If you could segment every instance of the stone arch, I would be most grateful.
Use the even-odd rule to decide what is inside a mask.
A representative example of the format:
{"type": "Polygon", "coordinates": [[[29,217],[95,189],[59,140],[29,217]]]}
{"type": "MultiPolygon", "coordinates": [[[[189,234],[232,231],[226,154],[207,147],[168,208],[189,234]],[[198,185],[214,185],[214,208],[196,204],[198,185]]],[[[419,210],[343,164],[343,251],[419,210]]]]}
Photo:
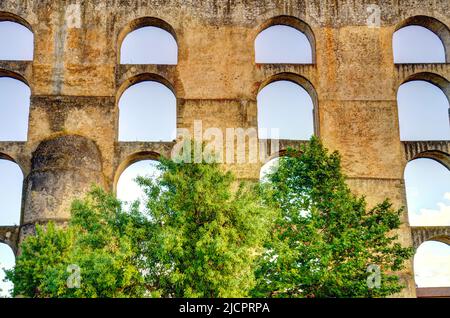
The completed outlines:
{"type": "Polygon", "coordinates": [[[445,167],[449,170],[450,170],[450,156],[448,153],[438,150],[427,150],[419,153],[410,161],[421,158],[431,159],[436,161],[445,167]]]}
{"type": "Polygon", "coordinates": [[[11,162],[17,165],[20,169],[24,177],[25,177],[26,173],[26,171],[25,169],[19,161],[14,158],[15,157],[4,152],[0,152],[0,160],[6,160],[11,162]]]}
{"type": "MultiPolygon", "coordinates": [[[[148,139],[148,136],[145,136],[144,130],[135,130],[139,127],[134,125],[135,129],[134,133],[139,134],[139,139],[132,138],[127,135],[122,140],[121,135],[121,117],[120,102],[126,90],[135,85],[147,82],[152,82],[160,84],[171,92],[165,97],[163,102],[170,104],[170,109],[161,109],[164,116],[164,121],[171,121],[170,125],[175,127],[167,127],[167,129],[176,129],[177,125],[177,121],[178,99],[174,88],[171,83],[160,75],[149,73],[143,73],[130,78],[121,85],[118,91],[116,103],[118,110],[118,115],[116,119],[116,126],[118,127],[117,136],[117,140],[122,141],[162,141],[158,140],[148,139]],[[168,114],[164,114],[165,111],[168,114]]],[[[160,133],[163,134],[164,141],[172,141],[168,136],[169,132],[165,131],[160,133]]],[[[130,116],[131,113],[125,113],[130,116]]],[[[144,111],[141,107],[140,111],[144,111]]],[[[129,121],[125,121],[125,123],[129,123],[129,121]]],[[[131,104],[135,106],[137,104],[131,104]]],[[[155,105],[151,106],[155,108],[155,105]]]]}
{"type": "Polygon", "coordinates": [[[29,81],[22,75],[18,73],[5,69],[0,68],[0,78],[9,77],[7,78],[12,78],[16,80],[20,81],[29,87],[31,91],[31,87],[29,81]]]}
{"type": "MultiPolygon", "coordinates": [[[[33,52],[31,52],[31,58],[23,59],[26,60],[33,60],[34,54],[34,32],[32,27],[30,23],[29,23],[23,18],[15,14],[9,12],[1,11],[0,12],[0,22],[10,22],[15,23],[29,30],[32,36],[32,39],[33,43],[31,43],[33,52]]],[[[10,60],[17,60],[17,58],[13,58],[10,60]]]]}
{"type": "MultiPolygon", "coordinates": [[[[312,64],[316,64],[316,46],[314,33],[309,25],[305,22],[297,17],[285,15],[279,15],[281,16],[276,16],[269,19],[259,26],[255,33],[253,37],[253,43],[255,43],[256,39],[261,32],[273,26],[279,25],[291,27],[299,31],[305,35],[309,42],[311,49],[312,60],[312,64]]],[[[256,60],[254,55],[253,60],[256,60]]],[[[255,56],[255,50],[254,51],[253,50],[255,56]]]]}
{"type": "Polygon", "coordinates": [[[450,245],[450,226],[416,226],[411,228],[412,238],[413,242],[413,246],[416,250],[422,243],[429,241],[435,241],[450,245]]]}
{"type": "Polygon", "coordinates": [[[150,160],[159,161],[161,157],[161,156],[158,152],[152,151],[141,151],[129,155],[119,164],[114,175],[113,190],[114,193],[118,192],[117,191],[117,184],[122,173],[131,165],[140,161],[146,160],[150,160]]]}
{"type": "Polygon", "coordinates": [[[20,226],[0,226],[0,243],[4,244],[10,247],[14,254],[17,255],[18,250],[19,246],[19,240],[20,226]]]}
{"type": "Polygon", "coordinates": [[[164,77],[157,74],[151,73],[142,73],[140,74],[139,74],[129,78],[122,83],[118,89],[116,97],[116,105],[118,105],[118,103],[121,97],[126,90],[132,86],[139,83],[146,81],[151,81],[158,82],[164,85],[169,89],[170,89],[175,96],[177,96],[177,93],[174,86],[165,78],[164,77]]]}
{"type": "Polygon", "coordinates": [[[16,14],[10,13],[12,12],[0,11],[0,21],[5,21],[14,22],[20,24],[24,26],[28,29],[33,33],[34,33],[33,29],[30,23],[29,23],[23,18],[16,14]]]}
{"type": "Polygon", "coordinates": [[[313,85],[309,80],[302,76],[297,74],[288,72],[283,73],[279,73],[272,76],[267,79],[260,84],[255,95],[256,95],[256,100],[258,95],[266,86],[275,82],[282,81],[286,81],[294,83],[298,85],[302,88],[308,93],[311,98],[313,106],[312,114],[313,122],[313,131],[316,136],[320,136],[319,106],[319,102],[317,93],[313,85]]]}
{"type": "Polygon", "coordinates": [[[445,235],[440,235],[434,236],[428,239],[427,241],[435,241],[440,242],[445,244],[450,245],[450,235],[447,235],[443,234],[445,235]]]}
{"type": "MultiPolygon", "coordinates": [[[[416,73],[409,76],[397,87],[397,100],[398,114],[398,118],[399,124],[401,119],[401,114],[399,108],[399,99],[398,97],[400,88],[404,85],[413,82],[418,82],[422,81],[428,83],[441,90],[450,106],[450,82],[445,78],[440,75],[434,73],[428,72],[419,72],[421,73],[416,73]]],[[[447,112],[447,121],[450,128],[450,108],[449,108],[447,112]]],[[[442,126],[443,125],[446,124],[442,122],[442,126]]],[[[438,127],[444,127],[440,126],[438,127]]]]}
{"type": "Polygon", "coordinates": [[[129,156],[127,161],[123,163],[120,173],[117,174],[115,183],[114,184],[114,192],[117,198],[123,203],[125,208],[129,208],[131,204],[137,200],[142,202],[146,197],[144,189],[135,181],[138,176],[148,177],[152,179],[157,178],[161,175],[161,171],[158,167],[159,163],[159,155],[154,152],[140,152],[129,156]]]}
{"type": "Polygon", "coordinates": [[[449,81],[441,75],[429,72],[421,72],[410,75],[397,87],[397,90],[402,85],[409,82],[414,81],[425,81],[436,86],[441,89],[449,101],[450,103],[450,81],[449,81]]]}
{"type": "Polygon", "coordinates": [[[288,153],[287,149],[280,149],[280,150],[276,152],[271,154],[267,159],[265,163],[269,162],[269,161],[283,157],[288,155],[288,153]]]}
{"type": "Polygon", "coordinates": [[[438,36],[443,44],[445,52],[446,63],[450,63],[450,31],[448,27],[443,23],[436,18],[423,15],[416,15],[418,16],[413,16],[406,19],[399,23],[395,28],[394,32],[395,32],[405,27],[410,26],[420,26],[425,28],[431,31],[438,36]]]}
{"type": "Polygon", "coordinates": [[[294,149],[299,152],[294,156],[301,156],[302,152],[301,145],[305,145],[303,144],[309,141],[300,141],[302,142],[286,143],[288,144],[282,143],[280,145],[280,149],[277,151],[267,155],[266,160],[261,164],[260,169],[260,180],[261,178],[261,173],[265,166],[271,162],[271,161],[281,159],[279,158],[286,157],[290,156],[292,155],[288,153],[290,148],[294,149]]]}
{"type": "Polygon", "coordinates": [[[179,49],[178,42],[176,33],[174,29],[170,24],[163,20],[159,18],[153,17],[140,17],[130,22],[119,32],[117,40],[117,63],[121,65],[121,55],[122,45],[125,39],[128,35],[134,31],[144,27],[155,27],[163,30],[167,32],[172,36],[176,43],[177,49],[177,57],[179,49]]]}

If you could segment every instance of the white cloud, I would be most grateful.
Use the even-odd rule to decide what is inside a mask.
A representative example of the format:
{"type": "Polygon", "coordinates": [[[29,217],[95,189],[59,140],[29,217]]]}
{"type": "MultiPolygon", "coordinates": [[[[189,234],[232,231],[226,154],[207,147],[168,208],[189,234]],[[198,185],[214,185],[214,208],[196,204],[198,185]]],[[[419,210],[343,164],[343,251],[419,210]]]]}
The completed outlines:
{"type": "Polygon", "coordinates": [[[417,251],[414,261],[415,283],[420,287],[446,287],[450,286],[450,247],[442,243],[436,242],[426,242],[421,245],[417,251]]]}
{"type": "MultiPolygon", "coordinates": [[[[410,216],[410,224],[413,226],[450,226],[450,205],[442,202],[438,202],[437,205],[438,209],[434,209],[422,208],[419,213],[410,213],[409,218],[410,216]]],[[[446,192],[444,195],[444,200],[450,201],[450,192],[446,192]]]]}
{"type": "Polygon", "coordinates": [[[450,192],[446,192],[444,195],[444,197],[445,199],[450,201],[450,192]]]}

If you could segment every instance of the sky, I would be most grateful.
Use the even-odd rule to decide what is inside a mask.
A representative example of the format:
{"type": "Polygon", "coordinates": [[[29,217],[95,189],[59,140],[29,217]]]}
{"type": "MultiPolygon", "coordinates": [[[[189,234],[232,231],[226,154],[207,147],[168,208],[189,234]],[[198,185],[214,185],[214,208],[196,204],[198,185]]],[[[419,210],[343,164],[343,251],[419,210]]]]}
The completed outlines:
{"type": "Polygon", "coordinates": [[[312,64],[312,53],[311,46],[305,34],[292,27],[283,25],[277,25],[268,28],[259,33],[255,40],[255,63],[282,63],[305,64],[312,64]]]}
{"type": "Polygon", "coordinates": [[[136,176],[143,176],[147,177],[156,178],[160,176],[160,172],[157,167],[159,161],[151,160],[142,160],[131,165],[122,173],[118,181],[117,186],[117,198],[124,202],[128,206],[135,201],[139,199],[141,203],[145,197],[145,194],[141,187],[135,182],[136,176]]]}
{"type": "Polygon", "coordinates": [[[259,138],[265,139],[270,138],[278,138],[269,133],[274,128],[278,128],[278,134],[280,139],[309,140],[314,133],[313,118],[313,102],[308,92],[303,88],[297,84],[289,81],[276,81],[265,86],[259,93],[257,97],[258,109],[258,128],[259,138]]]}
{"type": "Polygon", "coordinates": [[[173,141],[176,137],[176,98],[172,91],[164,85],[158,82],[152,81],[145,81],[136,84],[128,88],[122,95],[119,101],[119,141],[173,141]]]}
{"type": "Polygon", "coordinates": [[[0,60],[33,60],[33,35],[31,31],[25,27],[19,24],[7,21],[2,21],[0,24],[0,43],[7,43],[11,45],[2,45],[0,51],[0,60]]]}
{"type": "Polygon", "coordinates": [[[148,26],[136,30],[128,34],[125,38],[122,43],[120,58],[121,64],[161,64],[176,65],[178,57],[178,50],[176,41],[170,33],[162,29],[156,27],[148,26]]]}
{"type": "Polygon", "coordinates": [[[426,81],[411,81],[401,85],[398,90],[397,97],[401,140],[407,141],[412,140],[416,141],[421,140],[450,140],[449,115],[449,102],[446,96],[440,88],[426,81]]]}
{"type": "Polygon", "coordinates": [[[410,224],[414,226],[424,225],[446,225],[450,226],[450,171],[440,163],[434,160],[425,158],[419,158],[408,163],[405,169],[404,175],[407,198],[409,217],[410,224]]]}
{"type": "MultiPolygon", "coordinates": [[[[176,100],[172,92],[162,84],[149,81],[131,86],[119,100],[120,116],[120,140],[126,141],[147,140],[172,140],[175,134],[176,116],[176,100]]],[[[442,92],[431,84],[420,81],[414,81],[401,86],[398,93],[399,117],[402,140],[437,139],[450,139],[448,116],[448,102],[442,92]]],[[[440,164],[428,159],[418,159],[409,163],[405,171],[405,180],[411,224],[433,224],[438,221],[450,225],[450,172],[440,164]]],[[[280,127],[280,138],[291,139],[308,139],[313,132],[312,105],[311,98],[303,88],[289,81],[279,81],[266,86],[258,95],[259,127],[280,127]]],[[[255,58],[258,63],[311,63],[311,48],[305,36],[297,30],[284,26],[276,26],[264,30],[255,41],[255,58]]],[[[144,63],[177,64],[177,48],[175,40],[168,32],[152,27],[146,27],[132,32],[124,39],[121,55],[121,63],[144,63]]],[[[18,81],[0,77],[0,140],[26,140],[26,134],[30,92],[26,85],[18,81]]],[[[395,62],[444,62],[445,58],[442,44],[435,35],[420,27],[407,27],[396,32],[393,39],[395,62]]],[[[445,285],[449,287],[450,247],[436,242],[428,242],[420,247],[415,258],[415,273],[419,286],[430,286],[445,285]]],[[[9,161],[0,160],[0,194],[4,208],[0,213],[0,225],[17,224],[19,219],[23,176],[19,168],[9,161]]],[[[15,44],[0,47],[0,60],[31,60],[33,55],[33,39],[28,29],[9,22],[0,22],[0,43],[15,44]]],[[[122,200],[130,202],[142,196],[142,190],[133,182],[137,175],[155,175],[155,162],[145,160],[134,164],[124,171],[117,184],[117,195],[122,200]]],[[[0,244],[0,266],[13,267],[14,260],[11,250],[5,244],[0,244]]],[[[0,282],[0,289],[6,286],[0,282]]],[[[262,169],[262,177],[265,170],[267,166],[262,169]]]]}
{"type": "Polygon", "coordinates": [[[393,42],[394,63],[445,63],[445,50],[443,44],[437,35],[424,27],[418,26],[407,26],[395,32],[393,36],[393,42]]]}
{"type": "Polygon", "coordinates": [[[2,77],[0,80],[0,95],[2,99],[0,102],[0,141],[27,141],[29,107],[30,105],[30,89],[27,85],[20,81],[12,78],[2,77]]]}

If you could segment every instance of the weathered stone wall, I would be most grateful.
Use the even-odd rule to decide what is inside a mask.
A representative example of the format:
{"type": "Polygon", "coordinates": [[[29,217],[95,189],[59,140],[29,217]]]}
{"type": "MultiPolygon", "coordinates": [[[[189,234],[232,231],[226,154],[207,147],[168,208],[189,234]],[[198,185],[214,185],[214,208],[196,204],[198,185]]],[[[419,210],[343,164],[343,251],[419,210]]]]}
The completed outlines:
{"type": "MultiPolygon", "coordinates": [[[[173,143],[123,143],[117,141],[118,99],[125,88],[137,81],[147,78],[163,80],[169,84],[177,97],[178,127],[192,127],[193,120],[202,120],[204,129],[210,127],[256,127],[256,96],[262,84],[281,73],[291,73],[309,81],[317,96],[316,114],[317,132],[329,148],[341,151],[345,170],[355,191],[366,195],[371,205],[387,196],[398,206],[406,205],[404,190],[403,171],[408,158],[399,137],[396,97],[397,87],[412,75],[421,72],[431,72],[446,78],[450,76],[450,64],[393,65],[392,35],[398,25],[407,18],[417,15],[431,16],[450,26],[450,1],[440,0],[424,3],[420,1],[373,1],[381,7],[381,28],[368,28],[366,22],[369,14],[366,9],[370,1],[218,0],[193,1],[167,0],[105,0],[91,1],[69,0],[0,0],[0,18],[10,18],[9,12],[23,19],[33,31],[35,39],[33,62],[16,62],[0,61],[1,75],[13,75],[28,83],[32,92],[29,125],[28,141],[23,143],[0,142],[0,152],[16,161],[25,173],[25,192],[22,221],[26,225],[52,218],[63,221],[68,217],[67,206],[73,197],[82,193],[91,182],[99,182],[109,189],[114,189],[119,175],[128,164],[143,158],[154,158],[159,154],[169,154],[173,143]],[[301,19],[310,27],[314,37],[316,57],[314,65],[257,65],[254,61],[254,41],[262,26],[273,17],[287,15],[301,19]],[[171,26],[179,47],[179,61],[177,66],[147,65],[118,65],[120,40],[140,22],[132,22],[144,16],[161,19],[171,26]]],[[[241,178],[258,178],[260,164],[232,165],[241,178]]],[[[415,296],[411,265],[402,275],[408,285],[402,296],[415,296]]],[[[405,213],[405,224],[400,232],[401,243],[412,246],[411,234],[405,213]]]]}

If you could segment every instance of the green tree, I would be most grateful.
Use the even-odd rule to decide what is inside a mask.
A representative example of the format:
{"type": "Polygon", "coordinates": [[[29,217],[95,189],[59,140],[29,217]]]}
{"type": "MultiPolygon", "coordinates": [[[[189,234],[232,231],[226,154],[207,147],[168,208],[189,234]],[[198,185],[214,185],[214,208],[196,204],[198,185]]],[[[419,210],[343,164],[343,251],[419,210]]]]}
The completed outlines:
{"type": "Polygon", "coordinates": [[[388,199],[368,210],[364,197],[353,196],[346,183],[341,168],[340,155],[336,152],[329,154],[318,138],[313,137],[310,142],[299,149],[289,149],[287,156],[280,158],[277,169],[271,171],[262,185],[265,196],[266,203],[281,212],[271,237],[266,243],[266,251],[261,258],[257,272],[258,284],[253,292],[253,296],[268,297],[372,297],[385,296],[401,291],[402,285],[394,272],[402,269],[405,261],[412,256],[412,250],[401,246],[394,231],[399,228],[402,210],[394,210],[388,199]],[[375,278],[371,284],[367,282],[370,275],[375,275],[378,267],[380,271],[380,285],[375,278]],[[373,272],[368,272],[368,268],[372,268],[373,272]]]}
{"type": "Polygon", "coordinates": [[[148,263],[147,283],[152,287],[153,295],[169,297],[246,297],[255,284],[255,261],[263,250],[263,244],[269,232],[274,217],[272,210],[266,208],[258,194],[257,184],[237,183],[231,172],[224,172],[217,163],[183,163],[162,159],[160,166],[163,172],[162,177],[155,180],[140,177],[139,182],[144,188],[147,195],[146,209],[152,225],[146,258],[148,263]]]}
{"type": "Polygon", "coordinates": [[[263,244],[270,230],[272,210],[265,208],[256,185],[237,183],[230,172],[225,172],[217,163],[179,163],[162,158],[160,166],[163,176],[155,180],[141,177],[139,181],[147,195],[145,211],[141,211],[137,201],[129,211],[124,211],[120,202],[111,195],[98,188],[93,189],[85,199],[75,201],[72,205],[70,223],[64,228],[58,228],[50,222],[45,228],[37,226],[36,235],[27,237],[21,245],[21,253],[13,270],[7,272],[7,278],[14,283],[13,296],[40,297],[140,297],[144,296],[165,297],[228,297],[247,296],[255,284],[254,273],[257,255],[263,252],[263,244]],[[79,268],[81,279],[78,288],[68,288],[68,283],[73,279],[73,268],[79,268]]]}
{"type": "Polygon", "coordinates": [[[141,273],[142,263],[142,246],[141,242],[145,239],[148,222],[142,215],[135,206],[128,212],[123,211],[119,201],[99,188],[94,188],[84,200],[77,200],[73,202],[71,210],[71,220],[66,228],[58,228],[52,222],[43,227],[36,225],[36,235],[28,236],[21,245],[21,253],[17,258],[15,268],[6,272],[6,277],[14,283],[13,296],[36,297],[136,297],[143,296],[146,291],[143,277],[141,273]]]}

